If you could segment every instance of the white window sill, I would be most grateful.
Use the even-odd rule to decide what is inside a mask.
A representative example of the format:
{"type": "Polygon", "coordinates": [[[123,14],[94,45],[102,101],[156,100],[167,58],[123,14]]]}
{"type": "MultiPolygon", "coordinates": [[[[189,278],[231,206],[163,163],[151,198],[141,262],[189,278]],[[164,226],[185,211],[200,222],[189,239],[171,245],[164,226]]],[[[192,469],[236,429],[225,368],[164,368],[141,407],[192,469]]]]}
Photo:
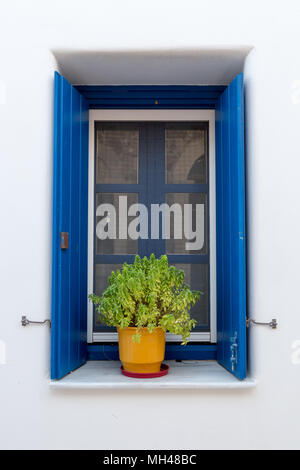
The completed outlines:
{"type": "Polygon", "coordinates": [[[171,361],[166,361],[170,367],[169,373],[163,377],[151,379],[136,379],[123,376],[120,371],[120,361],[89,361],[78,369],[59,380],[50,381],[51,388],[58,389],[247,389],[255,387],[257,381],[252,378],[247,378],[242,381],[238,380],[215,361],[185,361],[181,362],[171,361]]]}

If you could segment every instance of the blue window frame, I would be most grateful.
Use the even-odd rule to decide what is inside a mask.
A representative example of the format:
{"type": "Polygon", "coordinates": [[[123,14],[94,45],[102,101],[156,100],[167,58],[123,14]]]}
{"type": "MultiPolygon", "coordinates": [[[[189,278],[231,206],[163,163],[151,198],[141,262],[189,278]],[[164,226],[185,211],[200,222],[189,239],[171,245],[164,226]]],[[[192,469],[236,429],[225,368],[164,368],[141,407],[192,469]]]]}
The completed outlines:
{"type": "MultiPolygon", "coordinates": [[[[51,367],[51,379],[58,379],[80,366],[88,359],[110,358],[102,345],[87,345],[87,301],[87,245],[88,209],[87,205],[88,183],[88,108],[129,109],[216,109],[216,211],[217,233],[217,345],[190,345],[184,348],[171,344],[165,358],[180,358],[216,359],[239,379],[246,378],[246,282],[245,249],[246,238],[245,225],[244,137],[243,76],[239,75],[226,87],[155,86],[113,87],[74,87],[55,71],[53,194],[52,292],[51,367]],[[61,232],[69,232],[69,247],[65,250],[60,244],[61,232]]],[[[116,355],[116,346],[107,345],[112,355],[116,355]]]]}

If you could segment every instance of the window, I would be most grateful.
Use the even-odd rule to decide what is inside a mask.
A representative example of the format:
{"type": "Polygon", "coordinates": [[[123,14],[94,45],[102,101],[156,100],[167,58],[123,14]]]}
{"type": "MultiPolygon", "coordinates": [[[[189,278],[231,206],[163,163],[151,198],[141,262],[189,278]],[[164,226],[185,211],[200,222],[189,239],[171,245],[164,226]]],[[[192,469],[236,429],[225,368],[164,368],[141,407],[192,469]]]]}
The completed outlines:
{"type": "MultiPolygon", "coordinates": [[[[94,86],[91,93],[83,87],[76,89],[56,72],[55,84],[54,187],[52,317],[52,345],[51,378],[59,378],[85,362],[88,356],[87,333],[102,325],[87,325],[87,265],[92,265],[96,284],[101,290],[112,265],[116,266],[137,253],[167,253],[172,261],[185,269],[192,285],[203,283],[207,291],[207,304],[198,313],[203,333],[212,332],[212,297],[208,293],[216,285],[217,335],[216,356],[218,361],[240,379],[246,377],[245,248],[243,114],[243,80],[241,74],[227,87],[185,87],[181,90],[165,87],[157,87],[155,92],[163,98],[152,102],[148,98],[152,87],[141,87],[140,93],[147,93],[147,98],[134,106],[140,108],[140,116],[135,122],[116,124],[97,124],[95,169],[88,163],[88,109],[96,106],[94,86]],[[203,243],[195,253],[183,253],[182,242],[175,239],[151,241],[147,244],[139,240],[108,240],[103,243],[94,242],[92,232],[88,228],[88,200],[93,200],[94,204],[118,202],[120,195],[126,195],[131,205],[142,200],[146,203],[167,201],[181,206],[191,201],[199,201],[203,204],[205,227],[203,243]],[[207,128],[207,119],[196,118],[188,124],[182,119],[175,123],[170,121],[168,108],[163,110],[160,121],[143,123],[143,108],[155,107],[158,102],[162,108],[186,107],[187,95],[191,96],[188,107],[199,113],[202,108],[214,109],[216,114],[216,156],[215,167],[210,164],[207,128]],[[153,154],[158,172],[153,172],[145,160],[147,153],[142,150],[150,132],[147,147],[157,147],[153,154]],[[60,241],[61,232],[69,232],[69,249],[61,249],[60,241]],[[127,142],[122,164],[118,160],[119,146],[127,142]],[[216,234],[216,263],[212,258],[212,238],[216,234]],[[210,221],[211,207],[216,207],[216,226],[210,221]],[[95,185],[88,185],[88,175],[93,170],[95,185]],[[216,265],[216,283],[211,283],[211,271],[216,265]],[[215,191],[212,192],[211,175],[216,175],[215,191]],[[203,150],[193,162],[195,147],[203,150]],[[88,253],[88,245],[94,247],[93,258],[88,253]],[[165,100],[166,92],[172,96],[172,100],[165,100]]],[[[112,87],[117,99],[108,98],[105,106],[123,109],[118,115],[121,122],[130,111],[130,100],[123,99],[130,87],[112,87]]],[[[199,344],[194,347],[204,359],[207,349],[199,344]]],[[[91,216],[97,220],[96,212],[91,216]]]]}
{"type": "MultiPolygon", "coordinates": [[[[198,323],[191,336],[191,341],[215,342],[216,334],[215,287],[215,188],[214,171],[210,174],[210,164],[214,169],[214,111],[170,111],[167,115],[164,111],[164,118],[169,117],[174,121],[161,121],[162,115],[161,111],[148,111],[143,113],[143,121],[106,121],[107,115],[110,120],[114,114],[118,119],[118,111],[108,113],[104,110],[90,112],[90,178],[89,185],[94,188],[94,197],[89,200],[90,208],[89,233],[94,235],[94,240],[90,239],[90,257],[94,262],[89,267],[89,292],[96,292],[99,296],[107,286],[107,279],[112,270],[120,268],[123,262],[132,262],[135,255],[148,256],[153,252],[157,257],[166,252],[170,263],[185,271],[187,282],[195,289],[200,289],[203,293],[201,301],[190,311],[198,323]],[[148,212],[148,219],[144,224],[147,228],[147,234],[143,233],[143,237],[132,241],[128,234],[128,227],[134,217],[128,215],[126,222],[125,233],[119,234],[119,214],[129,211],[131,204],[143,203],[148,212]],[[116,210],[115,239],[100,240],[97,234],[98,224],[106,220],[107,212],[96,215],[100,207],[106,208],[105,204],[111,204],[116,210]],[[154,204],[167,204],[170,212],[165,212],[170,232],[167,239],[162,238],[163,214],[161,214],[161,227],[157,240],[153,238],[151,210],[154,204]],[[192,244],[185,236],[184,218],[191,207],[191,228],[193,235],[199,218],[195,213],[196,204],[203,206],[203,239],[199,240],[201,247],[197,249],[198,237],[192,244]],[[175,222],[180,224],[177,228],[181,233],[180,239],[173,238],[175,222]],[[210,192],[213,200],[209,209],[210,192]],[[170,210],[176,206],[176,213],[170,210]],[[196,122],[188,119],[198,118],[196,122]],[[209,229],[211,223],[212,238],[209,229]]],[[[100,323],[91,303],[88,304],[89,325],[88,338],[89,342],[117,341],[115,330],[100,323]]],[[[180,342],[180,337],[167,334],[167,342],[180,342]]],[[[132,111],[127,114],[127,119],[134,119],[139,114],[132,111]]]]}

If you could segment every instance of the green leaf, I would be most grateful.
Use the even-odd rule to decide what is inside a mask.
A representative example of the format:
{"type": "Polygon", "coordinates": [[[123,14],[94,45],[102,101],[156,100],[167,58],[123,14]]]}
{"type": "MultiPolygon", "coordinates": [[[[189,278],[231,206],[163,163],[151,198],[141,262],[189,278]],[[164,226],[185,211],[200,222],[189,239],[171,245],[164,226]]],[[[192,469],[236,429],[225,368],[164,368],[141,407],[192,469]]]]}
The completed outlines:
{"type": "MultiPolygon", "coordinates": [[[[149,258],[145,257],[141,259],[137,254],[133,264],[124,263],[121,270],[111,271],[107,288],[100,297],[94,294],[87,296],[95,305],[99,316],[107,325],[121,328],[130,327],[147,328],[151,333],[158,326],[169,332],[182,336],[182,344],[186,344],[196,321],[190,317],[189,310],[200,298],[203,293],[199,291],[192,291],[188,285],[184,283],[185,275],[184,271],[168,265],[168,258],[163,254],[158,260],[153,253],[149,258]]],[[[141,335],[138,331],[131,339],[140,343],[141,335]]]]}

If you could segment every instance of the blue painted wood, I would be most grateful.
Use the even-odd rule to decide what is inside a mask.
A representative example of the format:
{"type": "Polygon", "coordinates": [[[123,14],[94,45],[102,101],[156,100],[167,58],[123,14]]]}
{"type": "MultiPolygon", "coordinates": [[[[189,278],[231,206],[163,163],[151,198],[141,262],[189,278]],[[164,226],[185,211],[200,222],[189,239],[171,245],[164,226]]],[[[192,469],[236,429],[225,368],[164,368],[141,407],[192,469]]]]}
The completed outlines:
{"type": "Polygon", "coordinates": [[[97,109],[193,109],[214,109],[221,93],[225,90],[226,86],[144,86],[139,85],[135,86],[78,86],[76,87],[86,99],[90,108],[97,109]]]}
{"type": "Polygon", "coordinates": [[[162,189],[164,193],[205,193],[209,194],[209,184],[162,184],[162,189]]]}
{"type": "Polygon", "coordinates": [[[245,247],[245,185],[244,162],[244,120],[243,87],[243,75],[239,74],[229,85],[219,98],[216,110],[216,209],[217,235],[217,356],[219,363],[241,380],[246,376],[246,274],[245,247]],[[235,352],[237,361],[236,365],[234,362],[235,352]]]}
{"type": "MultiPolygon", "coordinates": [[[[144,204],[147,208],[148,204],[148,177],[147,173],[148,165],[148,159],[147,136],[147,124],[141,123],[140,121],[139,126],[139,160],[138,164],[139,172],[138,180],[141,187],[141,191],[139,192],[138,199],[139,203],[144,204]]],[[[148,239],[143,239],[139,238],[138,243],[138,251],[140,256],[143,257],[148,255],[148,239]]],[[[149,232],[149,226],[150,222],[148,213],[148,234],[149,232]]]]}
{"type": "Polygon", "coordinates": [[[175,263],[179,263],[198,264],[208,264],[209,262],[209,255],[207,254],[185,254],[187,255],[182,254],[176,255],[178,254],[168,254],[169,264],[175,263]]]}
{"type": "Polygon", "coordinates": [[[52,304],[51,353],[51,379],[59,379],[85,362],[87,357],[86,344],[87,292],[87,220],[88,206],[87,202],[88,192],[88,108],[86,100],[62,76],[55,72],[54,83],[54,152],[53,175],[53,230],[52,253],[52,304]],[[69,232],[69,248],[61,251],[60,244],[60,232],[69,232]]]}
{"type": "Polygon", "coordinates": [[[217,348],[215,344],[191,344],[191,343],[185,346],[182,346],[178,344],[166,344],[166,348],[165,357],[166,360],[216,360],[216,350],[217,348]]]}
{"type": "Polygon", "coordinates": [[[87,349],[87,360],[119,360],[119,350],[118,343],[112,344],[102,343],[104,344],[88,344],[87,349]]]}
{"type": "Polygon", "coordinates": [[[163,123],[155,122],[150,122],[147,126],[148,135],[147,136],[148,158],[147,179],[148,177],[148,203],[149,225],[148,256],[150,256],[153,252],[157,258],[165,253],[165,241],[162,237],[162,219],[160,216],[159,238],[157,239],[151,238],[152,223],[151,212],[151,204],[161,204],[165,202],[165,194],[162,188],[165,182],[165,131],[163,123]]]}
{"type": "Polygon", "coordinates": [[[99,255],[95,254],[94,257],[95,264],[122,264],[126,262],[129,263],[133,263],[135,258],[134,254],[130,255],[122,254],[103,254],[99,255]]]}
{"type": "Polygon", "coordinates": [[[139,193],[145,190],[145,186],[141,184],[95,184],[95,192],[108,193],[120,192],[127,193],[139,193]]]}
{"type": "MultiPolygon", "coordinates": [[[[185,346],[182,346],[178,344],[166,344],[165,360],[216,360],[216,353],[217,347],[213,344],[189,344],[185,346]]],[[[101,344],[88,344],[88,360],[119,360],[119,351],[118,344],[101,344]]]]}

